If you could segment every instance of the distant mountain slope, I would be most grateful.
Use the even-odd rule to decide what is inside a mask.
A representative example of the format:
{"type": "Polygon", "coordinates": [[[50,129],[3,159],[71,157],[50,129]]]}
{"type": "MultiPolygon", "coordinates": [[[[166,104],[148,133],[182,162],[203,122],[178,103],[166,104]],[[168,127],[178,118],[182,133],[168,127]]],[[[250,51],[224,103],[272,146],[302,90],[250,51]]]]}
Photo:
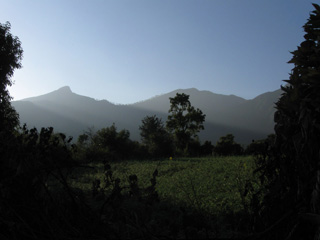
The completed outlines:
{"type": "Polygon", "coordinates": [[[269,92],[262,94],[251,100],[248,100],[244,102],[230,111],[226,112],[225,117],[228,124],[232,126],[236,126],[242,129],[252,130],[250,131],[265,133],[273,131],[274,123],[275,101],[276,103],[281,94],[281,89],[273,92],[269,92]]]}
{"type": "Polygon", "coordinates": [[[20,119],[20,123],[22,124],[26,123],[29,128],[37,127],[39,129],[42,127],[47,127],[54,126],[55,131],[67,133],[69,136],[79,136],[79,129],[84,129],[88,126],[73,118],[69,118],[65,115],[54,112],[42,107],[38,106],[32,102],[24,101],[17,101],[12,104],[15,108],[19,114],[20,119]]]}
{"type": "Polygon", "coordinates": [[[164,113],[166,117],[170,104],[169,97],[174,97],[178,91],[180,93],[184,92],[190,96],[191,104],[200,109],[206,114],[205,132],[204,130],[200,135],[203,139],[209,139],[215,142],[219,137],[228,133],[232,133],[236,136],[236,140],[243,143],[249,143],[252,139],[263,138],[273,132],[274,123],[273,119],[275,110],[274,106],[281,94],[281,89],[275,91],[262,94],[251,100],[247,100],[233,95],[225,95],[217,94],[207,91],[201,91],[193,88],[191,89],[181,89],[141,102],[132,105],[140,109],[156,110],[157,112],[164,113]]]}
{"type": "Polygon", "coordinates": [[[180,89],[143,101],[131,105],[138,108],[143,109],[153,110],[159,112],[167,113],[170,107],[170,103],[169,98],[174,96],[178,93],[184,93],[190,96],[190,100],[193,106],[200,108],[204,112],[218,112],[224,109],[239,105],[241,103],[245,102],[246,100],[242,98],[232,95],[228,96],[214,93],[207,91],[200,91],[194,88],[189,89],[180,89]]]}
{"type": "Polygon", "coordinates": [[[166,121],[170,104],[169,97],[174,97],[177,92],[190,95],[190,100],[193,106],[202,110],[206,115],[205,130],[199,134],[201,140],[211,140],[214,144],[219,137],[228,133],[235,134],[237,142],[248,143],[253,139],[262,138],[273,132],[273,126],[274,104],[281,94],[281,90],[265,93],[251,100],[247,100],[233,95],[228,96],[214,93],[207,91],[200,91],[194,88],[188,89],[180,89],[136,103],[127,105],[116,105],[104,100],[100,101],[73,93],[69,87],[64,87],[50,93],[36,97],[29,98],[19,101],[14,101],[12,104],[16,109],[20,116],[20,123],[26,123],[30,127],[34,126],[38,128],[52,126],[58,131],[63,132],[76,138],[80,134],[84,131],[93,126],[95,130],[109,126],[114,122],[119,130],[124,128],[130,131],[132,140],[140,140],[139,131],[139,127],[143,118],[148,115],[156,115],[166,121]]]}

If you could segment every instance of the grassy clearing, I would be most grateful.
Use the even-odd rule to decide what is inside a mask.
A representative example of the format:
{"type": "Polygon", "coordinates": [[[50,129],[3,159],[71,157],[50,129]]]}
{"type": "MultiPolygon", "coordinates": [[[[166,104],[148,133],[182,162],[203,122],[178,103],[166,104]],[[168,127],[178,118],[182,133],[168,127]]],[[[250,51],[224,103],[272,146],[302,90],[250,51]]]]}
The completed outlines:
{"type": "MultiPolygon", "coordinates": [[[[202,212],[216,215],[228,213],[236,213],[242,211],[248,200],[243,197],[241,193],[244,191],[246,181],[252,178],[252,172],[254,168],[254,162],[252,157],[241,156],[237,157],[222,157],[200,158],[182,158],[170,160],[152,161],[128,161],[110,164],[113,172],[113,177],[121,179],[121,186],[129,186],[129,176],[135,174],[138,178],[139,187],[145,188],[150,186],[150,181],[153,172],[157,169],[158,173],[156,189],[161,200],[169,201],[173,204],[183,206],[191,207],[202,212]]],[[[103,187],[104,179],[104,171],[102,163],[91,164],[92,169],[83,169],[76,172],[73,177],[71,185],[84,191],[90,191],[92,187],[92,182],[96,179],[100,179],[103,187]]]]}
{"type": "MultiPolygon", "coordinates": [[[[111,164],[113,182],[106,187],[104,163],[91,163],[87,168],[80,168],[73,172],[69,182],[71,187],[83,193],[87,204],[98,213],[105,202],[114,193],[116,178],[120,179],[121,194],[125,196],[122,203],[117,200],[113,200],[106,205],[103,216],[109,219],[110,226],[124,227],[123,222],[118,219],[124,219],[140,233],[144,231],[151,232],[158,236],[168,236],[176,238],[187,238],[191,236],[195,238],[242,238],[251,232],[249,206],[250,194],[244,195],[246,183],[256,184],[252,174],[255,166],[253,157],[241,156],[237,157],[223,157],[164,159],[159,161],[125,161],[111,164]],[[130,197],[129,191],[131,191],[129,177],[133,175],[137,176],[140,193],[147,194],[147,188],[151,186],[151,180],[156,168],[158,172],[155,185],[160,201],[156,204],[148,205],[145,201],[149,195],[144,196],[142,201],[134,197],[130,197]],[[101,199],[98,195],[92,196],[93,182],[99,179],[102,192],[101,199]]],[[[254,186],[255,190],[260,186],[254,186]]]]}

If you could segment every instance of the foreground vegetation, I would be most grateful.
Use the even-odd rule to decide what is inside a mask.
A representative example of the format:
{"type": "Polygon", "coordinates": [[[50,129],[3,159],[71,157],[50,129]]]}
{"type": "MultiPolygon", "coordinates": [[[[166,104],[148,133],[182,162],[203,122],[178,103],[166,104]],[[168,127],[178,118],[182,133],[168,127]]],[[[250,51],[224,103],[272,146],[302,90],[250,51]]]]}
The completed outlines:
{"type": "MultiPolygon", "coordinates": [[[[146,189],[150,188],[152,177],[156,170],[156,183],[154,191],[160,203],[155,204],[149,211],[162,215],[153,220],[165,219],[166,224],[157,222],[157,228],[167,228],[176,231],[176,237],[191,237],[189,232],[185,235],[191,229],[194,237],[239,237],[244,236],[250,232],[248,208],[250,204],[251,196],[245,194],[246,184],[253,181],[253,171],[255,166],[253,157],[212,157],[208,158],[191,158],[169,159],[157,161],[130,161],[111,163],[107,171],[104,164],[100,163],[90,164],[91,169],[74,171],[70,183],[73,188],[86,193],[88,198],[92,193],[97,201],[93,202],[99,207],[105,203],[99,200],[112,193],[115,187],[116,179],[119,179],[119,186],[122,190],[121,195],[128,196],[139,189],[139,197],[133,199],[138,202],[147,193],[146,189]],[[189,226],[185,226],[186,218],[190,219],[189,226]],[[109,177],[111,170],[113,182],[109,177]]],[[[129,209],[136,215],[137,220],[148,228],[150,223],[144,220],[146,218],[139,208],[132,209],[126,203],[122,207],[129,209]]],[[[171,232],[167,237],[171,236],[175,232],[171,232]]],[[[259,188],[258,184],[255,188],[259,188]]]]}
{"type": "MultiPolygon", "coordinates": [[[[218,214],[230,211],[237,212],[244,210],[243,204],[249,202],[242,202],[241,195],[244,191],[246,181],[252,180],[253,171],[255,167],[253,156],[245,157],[221,157],[199,158],[185,158],[171,159],[156,161],[127,161],[110,164],[114,178],[119,178],[121,182],[120,186],[130,186],[129,176],[136,175],[138,180],[139,187],[145,188],[150,185],[150,179],[154,171],[158,171],[156,190],[159,195],[160,199],[170,201],[176,204],[182,204],[195,209],[213,214],[218,214]]],[[[103,163],[97,163],[95,164],[90,164],[91,170],[79,170],[73,173],[72,177],[71,186],[78,188],[84,191],[92,191],[92,182],[98,179],[102,183],[101,186],[105,188],[105,172],[103,163]]],[[[105,190],[111,189],[111,185],[110,187],[105,190]]]]}

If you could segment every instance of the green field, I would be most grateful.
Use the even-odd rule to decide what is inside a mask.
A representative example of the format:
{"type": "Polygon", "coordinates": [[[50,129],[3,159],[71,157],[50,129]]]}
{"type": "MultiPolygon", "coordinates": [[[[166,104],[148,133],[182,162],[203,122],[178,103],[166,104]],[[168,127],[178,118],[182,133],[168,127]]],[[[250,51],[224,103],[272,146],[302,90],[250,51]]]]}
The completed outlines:
{"type": "MultiPolygon", "coordinates": [[[[236,157],[185,158],[171,159],[166,159],[159,161],[128,161],[116,163],[110,163],[111,167],[113,179],[119,178],[123,193],[130,190],[129,176],[135,174],[139,180],[137,182],[140,189],[145,189],[151,185],[150,180],[156,168],[158,172],[156,179],[156,190],[159,196],[160,202],[170,203],[171,207],[176,208],[183,207],[204,215],[214,217],[217,225],[219,225],[221,236],[230,236],[232,231],[240,231],[235,225],[240,224],[241,218],[234,219],[245,212],[250,200],[250,195],[244,196],[245,184],[249,181],[253,182],[254,159],[250,156],[240,156],[236,157]],[[235,221],[233,226],[229,226],[231,221],[235,221]],[[230,220],[226,220],[228,215],[230,220]]],[[[101,163],[92,163],[90,169],[84,169],[73,173],[71,184],[72,187],[87,192],[92,190],[92,183],[95,179],[99,179],[101,183],[101,187],[106,195],[110,194],[114,185],[106,186],[105,179],[104,165],[101,163]]]]}

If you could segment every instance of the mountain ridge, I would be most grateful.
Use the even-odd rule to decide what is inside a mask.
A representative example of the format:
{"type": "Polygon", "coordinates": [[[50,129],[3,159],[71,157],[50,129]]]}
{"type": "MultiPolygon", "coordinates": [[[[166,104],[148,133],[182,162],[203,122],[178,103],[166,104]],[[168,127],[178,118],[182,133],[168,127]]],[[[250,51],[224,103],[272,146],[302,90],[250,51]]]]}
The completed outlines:
{"type": "Polygon", "coordinates": [[[263,93],[254,98],[249,100],[233,95],[226,95],[214,93],[206,90],[199,90],[195,88],[179,89],[138,102],[124,105],[120,104],[114,104],[106,100],[96,100],[90,97],[79,95],[73,92],[70,87],[65,86],[54,91],[39,96],[27,98],[17,101],[13,101],[12,104],[16,109],[20,116],[20,123],[26,123],[30,127],[36,127],[38,128],[52,126],[56,131],[63,132],[76,138],[89,128],[93,127],[97,130],[103,127],[107,127],[114,123],[118,129],[126,129],[130,131],[132,140],[140,140],[139,131],[139,127],[143,118],[148,115],[156,115],[161,118],[165,123],[170,105],[169,97],[173,97],[178,93],[184,93],[189,95],[191,104],[196,108],[201,109],[206,116],[205,130],[200,132],[199,136],[202,141],[209,140],[214,143],[222,136],[229,133],[235,134],[235,140],[246,145],[253,139],[263,138],[273,132],[273,117],[275,110],[274,105],[281,93],[280,89],[275,91],[263,93]]]}

